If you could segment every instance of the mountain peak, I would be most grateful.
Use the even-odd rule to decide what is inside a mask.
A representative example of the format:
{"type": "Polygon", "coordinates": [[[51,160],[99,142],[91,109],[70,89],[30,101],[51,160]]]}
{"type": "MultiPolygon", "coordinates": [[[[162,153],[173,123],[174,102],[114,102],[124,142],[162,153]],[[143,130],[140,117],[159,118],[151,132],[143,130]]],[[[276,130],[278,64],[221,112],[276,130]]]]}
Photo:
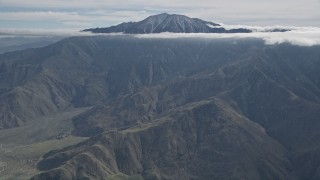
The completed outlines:
{"type": "Polygon", "coordinates": [[[101,33],[119,33],[119,32],[127,34],[146,34],[167,32],[178,33],[248,33],[252,30],[244,29],[235,29],[227,30],[222,27],[218,24],[209,21],[205,21],[198,18],[191,18],[187,16],[183,15],[175,14],[162,13],[160,14],[150,16],[143,20],[138,22],[132,22],[124,23],[114,26],[103,28],[87,29],[83,30],[84,32],[101,33]]]}

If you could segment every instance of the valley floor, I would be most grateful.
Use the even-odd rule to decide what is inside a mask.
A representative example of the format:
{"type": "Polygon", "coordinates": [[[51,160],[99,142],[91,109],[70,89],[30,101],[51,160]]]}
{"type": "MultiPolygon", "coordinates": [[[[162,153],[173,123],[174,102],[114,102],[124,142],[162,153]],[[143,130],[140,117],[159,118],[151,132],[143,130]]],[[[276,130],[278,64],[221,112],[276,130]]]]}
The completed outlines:
{"type": "Polygon", "coordinates": [[[10,179],[15,180],[24,179],[28,179],[39,172],[36,167],[37,163],[45,153],[55,149],[60,149],[80,142],[88,138],[82,137],[77,137],[70,135],[73,128],[71,120],[73,117],[89,109],[90,108],[77,108],[51,116],[48,116],[36,119],[20,127],[11,129],[3,130],[0,131],[0,180],[6,180],[10,179]]]}

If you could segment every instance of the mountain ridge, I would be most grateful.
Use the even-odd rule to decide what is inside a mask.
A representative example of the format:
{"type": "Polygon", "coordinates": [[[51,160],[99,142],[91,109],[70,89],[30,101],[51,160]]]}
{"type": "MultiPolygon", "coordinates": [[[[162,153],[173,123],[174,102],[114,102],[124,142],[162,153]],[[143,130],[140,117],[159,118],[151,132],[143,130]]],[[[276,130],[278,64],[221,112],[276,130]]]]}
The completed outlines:
{"type": "MultiPolygon", "coordinates": [[[[177,179],[181,176],[185,179],[234,179],[238,178],[249,179],[319,179],[320,155],[319,131],[320,125],[320,89],[319,68],[320,46],[302,47],[288,44],[267,45],[260,39],[227,38],[223,39],[186,38],[172,39],[147,39],[121,35],[110,36],[71,37],[43,48],[8,53],[0,55],[0,106],[0,128],[5,129],[10,128],[10,136],[17,129],[22,130],[26,123],[35,122],[27,127],[37,126],[42,123],[43,118],[50,117],[45,122],[52,124],[64,122],[64,118],[60,117],[64,112],[68,121],[66,131],[58,131],[61,125],[55,125],[56,130],[45,134],[50,137],[79,136],[89,138],[79,144],[52,150],[33,161],[38,169],[32,176],[36,179],[88,179],[111,178],[115,176],[140,176],[147,179],[177,179]],[[78,112],[67,113],[74,108],[80,108],[78,112]]],[[[44,133],[32,132],[36,136],[44,133]]],[[[47,136],[35,138],[43,140],[47,136]]],[[[16,131],[21,135],[25,132],[16,131]]]]}
{"type": "Polygon", "coordinates": [[[101,33],[114,33],[137,34],[147,34],[167,32],[180,33],[249,33],[253,31],[243,28],[232,29],[228,30],[222,27],[218,24],[211,22],[202,20],[198,18],[191,18],[184,15],[161,13],[161,14],[150,16],[143,20],[138,22],[132,22],[122,23],[118,25],[105,28],[97,28],[81,30],[84,32],[101,33]]]}

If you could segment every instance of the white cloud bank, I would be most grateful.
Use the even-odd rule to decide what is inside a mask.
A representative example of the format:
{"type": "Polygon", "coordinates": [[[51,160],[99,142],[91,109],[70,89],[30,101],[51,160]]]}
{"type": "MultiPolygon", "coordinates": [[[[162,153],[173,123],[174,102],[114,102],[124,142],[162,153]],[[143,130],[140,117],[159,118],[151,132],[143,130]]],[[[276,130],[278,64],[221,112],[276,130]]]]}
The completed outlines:
{"type": "MultiPolygon", "coordinates": [[[[320,45],[320,28],[316,27],[295,27],[273,26],[264,27],[254,26],[244,26],[238,25],[240,26],[232,26],[232,28],[247,28],[255,31],[251,33],[187,33],[171,33],[149,34],[145,34],[135,35],[136,37],[141,38],[210,38],[214,39],[229,38],[260,38],[264,40],[266,44],[271,44],[290,43],[294,45],[307,46],[320,45]],[[264,32],[267,31],[273,30],[276,29],[288,29],[291,31],[283,32],[264,32]]],[[[222,26],[226,27],[225,25],[222,26]]]]}
{"type": "MultiPolygon", "coordinates": [[[[233,38],[259,38],[264,40],[266,44],[271,44],[290,43],[294,45],[307,46],[320,45],[320,28],[316,27],[296,27],[274,26],[261,27],[259,26],[245,26],[239,25],[233,26],[221,24],[225,29],[240,28],[246,28],[255,31],[251,33],[169,33],[149,34],[145,34],[129,35],[139,38],[205,38],[210,39],[233,38]],[[286,32],[265,32],[276,29],[286,29],[291,30],[286,32]]],[[[93,36],[97,35],[112,36],[124,35],[120,33],[108,34],[94,34],[86,32],[80,32],[76,29],[15,29],[0,29],[0,36],[61,36],[65,37],[72,36],[93,36]]]]}

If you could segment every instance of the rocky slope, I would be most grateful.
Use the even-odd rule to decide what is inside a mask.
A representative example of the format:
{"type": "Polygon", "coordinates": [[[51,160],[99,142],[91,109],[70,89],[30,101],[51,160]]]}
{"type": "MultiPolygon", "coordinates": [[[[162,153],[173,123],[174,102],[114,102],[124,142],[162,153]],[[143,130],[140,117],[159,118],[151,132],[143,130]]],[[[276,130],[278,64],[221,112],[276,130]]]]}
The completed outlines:
{"type": "Polygon", "coordinates": [[[196,103],[192,103],[174,110],[167,115],[150,123],[126,129],[120,132],[116,131],[107,132],[97,136],[88,141],[73,147],[47,154],[44,159],[38,164],[40,170],[51,170],[35,177],[32,179],[70,179],[81,178],[100,179],[120,173],[124,173],[129,175],[142,174],[145,179],[274,179],[288,179],[287,168],[288,162],[285,157],[286,149],[267,135],[262,127],[239,114],[216,98],[196,103]],[[273,147],[273,151],[268,151],[269,147],[273,147]]]}
{"type": "Polygon", "coordinates": [[[43,48],[0,55],[1,128],[12,128],[20,126],[34,118],[68,110],[75,107],[93,107],[73,118],[74,135],[90,137],[87,141],[74,146],[48,152],[38,164],[38,170],[43,171],[32,179],[75,179],[80,178],[99,179],[112,178],[119,175],[128,178],[128,176],[151,179],[319,179],[320,155],[320,146],[318,142],[320,123],[318,119],[320,110],[319,46],[300,47],[287,44],[273,45],[265,45],[261,40],[251,39],[146,39],[127,36],[114,36],[112,37],[73,37],[43,48]]]}

